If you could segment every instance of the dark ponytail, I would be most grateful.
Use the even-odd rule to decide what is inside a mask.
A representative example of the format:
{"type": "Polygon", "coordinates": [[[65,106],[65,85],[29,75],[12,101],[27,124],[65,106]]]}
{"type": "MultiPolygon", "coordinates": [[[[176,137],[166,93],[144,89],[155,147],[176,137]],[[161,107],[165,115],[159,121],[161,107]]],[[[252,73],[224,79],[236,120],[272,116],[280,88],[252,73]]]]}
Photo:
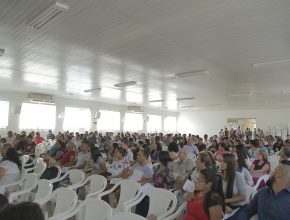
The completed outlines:
{"type": "Polygon", "coordinates": [[[16,163],[20,171],[21,171],[22,165],[16,150],[13,148],[9,148],[6,153],[6,159],[15,163],[16,163]]]}

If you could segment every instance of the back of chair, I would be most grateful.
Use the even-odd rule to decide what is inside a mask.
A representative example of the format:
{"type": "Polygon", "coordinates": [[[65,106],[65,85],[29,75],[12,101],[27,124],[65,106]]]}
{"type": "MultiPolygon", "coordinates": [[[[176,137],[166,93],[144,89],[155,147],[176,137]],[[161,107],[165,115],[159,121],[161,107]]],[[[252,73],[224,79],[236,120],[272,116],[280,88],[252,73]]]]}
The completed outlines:
{"type": "Polygon", "coordinates": [[[24,184],[21,188],[21,190],[18,190],[17,193],[21,193],[19,192],[24,191],[29,190],[29,191],[21,195],[17,201],[20,202],[27,201],[30,193],[37,185],[37,178],[36,174],[30,173],[26,175],[24,180],[24,184]]]}
{"type": "Polygon", "coordinates": [[[52,192],[53,187],[51,183],[48,180],[42,179],[38,181],[38,186],[37,191],[34,198],[34,202],[35,202],[41,205],[47,202],[48,199],[52,192]]]}
{"type": "Polygon", "coordinates": [[[96,220],[94,219],[102,220],[106,220],[111,218],[112,214],[112,210],[111,208],[105,201],[96,199],[97,198],[88,198],[84,201],[85,205],[84,216],[80,217],[81,216],[78,216],[80,220],[96,220]],[[97,215],[97,219],[96,217],[97,215]]]}
{"type": "MultiPolygon", "coordinates": [[[[46,163],[42,161],[38,161],[35,167],[33,172],[36,174],[38,179],[40,179],[41,176],[45,170],[47,165],[46,164],[46,163]]],[[[38,158],[37,160],[39,160],[38,158]]]]}
{"type": "Polygon", "coordinates": [[[141,186],[138,182],[131,180],[127,179],[129,180],[122,180],[119,182],[120,186],[120,196],[118,204],[116,208],[118,210],[124,210],[124,203],[130,201],[135,198],[140,196],[139,195],[141,194],[141,186]]]}
{"type": "Polygon", "coordinates": [[[259,187],[261,182],[264,181],[266,183],[269,177],[269,175],[264,175],[260,177],[259,178],[256,183],[254,187],[255,190],[258,190],[259,187]]]}
{"type": "Polygon", "coordinates": [[[27,155],[22,155],[20,158],[20,160],[23,168],[24,166],[25,168],[25,166],[29,159],[29,156],[27,155]]]}
{"type": "Polygon", "coordinates": [[[107,179],[104,177],[100,175],[92,175],[88,178],[90,178],[90,182],[88,194],[91,194],[96,192],[103,191],[105,188],[107,184],[107,179]]]}
{"type": "Polygon", "coordinates": [[[166,216],[174,212],[175,209],[177,204],[177,199],[175,195],[171,191],[163,189],[157,188],[155,188],[150,190],[146,193],[149,198],[150,201],[149,204],[148,216],[151,215],[159,216],[163,214],[168,211],[167,215],[166,216]],[[169,208],[170,206],[170,210],[169,208]]]}
{"type": "Polygon", "coordinates": [[[55,209],[53,215],[54,216],[59,214],[68,212],[74,210],[72,209],[76,206],[78,198],[76,192],[67,188],[58,188],[58,189],[54,191],[54,195],[52,196],[56,196],[56,200],[55,209]]]}
{"type": "Polygon", "coordinates": [[[72,184],[78,184],[82,182],[83,180],[84,182],[85,176],[85,175],[83,171],[81,170],[76,169],[72,169],[68,171],[69,177],[72,184]]]}

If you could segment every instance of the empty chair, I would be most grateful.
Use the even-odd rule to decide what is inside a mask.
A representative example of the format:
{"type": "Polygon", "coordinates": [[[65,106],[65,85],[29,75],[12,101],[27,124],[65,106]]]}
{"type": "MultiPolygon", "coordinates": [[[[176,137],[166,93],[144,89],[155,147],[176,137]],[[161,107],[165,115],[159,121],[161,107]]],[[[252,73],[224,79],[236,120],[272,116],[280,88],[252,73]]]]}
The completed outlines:
{"type": "Polygon", "coordinates": [[[76,189],[84,186],[88,189],[87,192],[87,197],[96,197],[97,195],[98,194],[104,191],[107,185],[107,179],[104,177],[100,175],[91,175],[81,183],[77,185],[78,184],[76,184],[72,186],[67,186],[71,189],[76,189]]]}
{"type": "Polygon", "coordinates": [[[33,193],[33,202],[37,203],[41,206],[43,205],[50,200],[53,187],[49,180],[42,179],[40,180],[39,180],[37,185],[37,189],[36,193],[33,193]]]}
{"type": "Polygon", "coordinates": [[[59,182],[63,180],[68,177],[69,177],[71,183],[70,188],[72,189],[76,186],[80,184],[84,181],[85,177],[85,175],[83,171],[75,169],[71,169],[62,176],[63,177],[52,179],[54,180],[50,180],[51,183],[59,182]]]}
{"type": "MultiPolygon", "coordinates": [[[[51,194],[50,201],[55,201],[55,208],[52,216],[47,219],[51,220],[62,220],[64,219],[63,216],[68,214],[69,213],[74,210],[77,204],[78,198],[76,192],[70,189],[61,187],[63,188],[59,188],[56,190],[51,194]]],[[[46,215],[47,217],[47,212],[46,215]]]]}
{"type": "Polygon", "coordinates": [[[16,191],[19,187],[19,184],[22,183],[27,173],[27,171],[23,168],[22,168],[19,180],[13,183],[12,183],[5,185],[1,185],[0,188],[0,194],[3,194],[8,191],[8,192],[12,192],[16,191]]]}
{"type": "Polygon", "coordinates": [[[112,214],[112,210],[110,206],[104,201],[100,200],[96,198],[87,198],[87,199],[81,202],[75,209],[61,218],[66,219],[73,217],[75,215],[77,220],[107,220],[111,219],[112,214]]]}
{"type": "Polygon", "coordinates": [[[269,177],[269,175],[264,175],[260,177],[259,178],[256,183],[254,187],[255,190],[259,190],[258,189],[262,181],[264,181],[266,183],[269,177]]]}
{"type": "Polygon", "coordinates": [[[168,190],[163,189],[159,188],[153,188],[144,193],[136,200],[126,204],[125,207],[125,211],[130,211],[131,208],[139,203],[143,200],[145,196],[149,196],[149,208],[147,216],[152,215],[156,216],[158,220],[162,219],[167,216],[173,213],[176,207],[177,203],[177,199],[175,195],[176,194],[174,194],[168,190]]]}
{"type": "Polygon", "coordinates": [[[126,179],[127,180],[122,180],[115,184],[111,189],[98,194],[98,198],[100,199],[105,195],[107,195],[113,192],[116,188],[120,186],[120,197],[117,205],[115,209],[112,209],[114,214],[115,213],[122,211],[125,211],[125,204],[129,203],[137,199],[141,194],[141,186],[139,183],[132,180],[126,179]]]}
{"type": "Polygon", "coordinates": [[[123,212],[119,213],[115,214],[117,215],[112,216],[111,220],[146,220],[146,218],[142,217],[142,216],[127,212],[123,212]]]}
{"type": "Polygon", "coordinates": [[[14,201],[20,202],[25,201],[27,201],[30,193],[37,185],[37,178],[36,174],[32,173],[30,173],[26,175],[23,181],[20,185],[21,185],[19,190],[18,188],[18,191],[10,193],[8,199],[11,204],[14,201]]]}

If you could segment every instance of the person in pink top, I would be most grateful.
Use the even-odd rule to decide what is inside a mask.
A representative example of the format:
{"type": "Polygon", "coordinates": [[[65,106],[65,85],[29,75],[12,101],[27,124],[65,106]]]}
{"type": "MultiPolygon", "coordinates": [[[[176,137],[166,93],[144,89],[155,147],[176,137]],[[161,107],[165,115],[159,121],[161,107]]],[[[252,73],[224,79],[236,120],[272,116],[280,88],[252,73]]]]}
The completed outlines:
{"type": "Polygon", "coordinates": [[[42,137],[41,137],[39,132],[36,132],[36,137],[34,138],[34,142],[36,145],[43,142],[44,141],[46,140],[42,137]]]}

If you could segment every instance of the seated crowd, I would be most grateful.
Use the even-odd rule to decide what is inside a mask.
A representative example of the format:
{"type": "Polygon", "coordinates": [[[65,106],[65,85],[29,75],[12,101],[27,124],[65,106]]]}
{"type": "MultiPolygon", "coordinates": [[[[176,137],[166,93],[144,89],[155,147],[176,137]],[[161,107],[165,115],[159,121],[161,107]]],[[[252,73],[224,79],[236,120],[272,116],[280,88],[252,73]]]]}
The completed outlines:
{"type": "MultiPolygon", "coordinates": [[[[234,214],[227,219],[247,219],[256,214],[265,217],[261,219],[287,219],[290,214],[290,136],[284,141],[279,137],[267,136],[259,129],[253,133],[248,128],[244,133],[240,129],[232,130],[223,130],[209,138],[207,134],[202,138],[197,135],[155,133],[151,134],[137,133],[119,133],[115,135],[110,131],[104,135],[97,132],[74,133],[69,131],[55,135],[50,130],[46,138],[41,137],[39,132],[32,132],[27,135],[25,131],[20,134],[9,131],[6,138],[1,138],[0,179],[0,186],[12,183],[20,178],[22,166],[19,157],[24,154],[33,157],[37,145],[49,140],[52,144],[50,150],[41,156],[48,165],[41,178],[55,178],[50,171],[57,165],[64,170],[73,169],[81,169],[87,176],[98,174],[106,177],[108,181],[107,189],[111,188],[116,178],[128,179],[134,177],[136,173],[141,172],[141,177],[136,180],[142,185],[150,184],[154,187],[176,191],[179,206],[186,201],[186,209],[176,219],[202,219],[218,220],[222,219],[224,214],[234,214]],[[250,202],[246,200],[247,188],[255,186],[259,177],[271,174],[267,182],[260,182],[257,187],[259,191],[250,202]],[[192,181],[194,191],[189,192],[183,189],[187,180],[192,181]],[[274,157],[281,162],[273,167],[268,157],[274,157]]],[[[31,207],[38,210],[33,203],[25,203],[22,208],[21,204],[13,205],[0,205],[0,219],[16,219],[9,216],[14,210],[22,214],[23,209],[31,207]]],[[[144,198],[142,206],[136,207],[136,213],[145,217],[148,203],[144,198]]],[[[0,196],[0,202],[5,201],[5,196],[0,196]]],[[[155,216],[149,216],[148,219],[155,219],[155,216]]],[[[42,219],[40,216],[34,219],[42,219]]],[[[26,219],[33,219],[31,216],[26,219]]],[[[38,211],[34,212],[39,215],[38,211]]]]}

